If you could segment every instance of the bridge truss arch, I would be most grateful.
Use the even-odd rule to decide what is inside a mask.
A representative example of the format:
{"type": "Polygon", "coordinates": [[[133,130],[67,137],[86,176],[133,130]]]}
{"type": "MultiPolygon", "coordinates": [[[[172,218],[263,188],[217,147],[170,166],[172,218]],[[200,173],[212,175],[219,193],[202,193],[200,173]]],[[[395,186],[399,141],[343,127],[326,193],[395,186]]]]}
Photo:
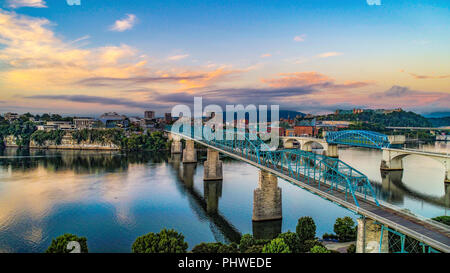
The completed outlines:
{"type": "Polygon", "coordinates": [[[363,147],[380,149],[385,148],[389,148],[390,144],[388,136],[377,132],[361,130],[344,130],[346,131],[327,132],[326,137],[327,142],[331,144],[339,144],[355,146],[363,147]]]}

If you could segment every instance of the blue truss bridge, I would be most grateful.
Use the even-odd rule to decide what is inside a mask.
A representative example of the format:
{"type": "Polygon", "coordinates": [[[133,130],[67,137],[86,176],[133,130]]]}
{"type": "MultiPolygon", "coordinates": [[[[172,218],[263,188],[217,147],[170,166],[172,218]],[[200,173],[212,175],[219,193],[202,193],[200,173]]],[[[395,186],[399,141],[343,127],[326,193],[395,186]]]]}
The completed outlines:
{"type": "MultiPolygon", "coordinates": [[[[350,210],[360,215],[365,219],[371,219],[380,225],[382,230],[392,229],[402,235],[419,242],[428,249],[450,252],[450,229],[436,224],[407,213],[399,209],[383,203],[378,200],[368,178],[363,174],[337,158],[329,157],[297,149],[272,149],[254,133],[244,132],[233,130],[223,130],[215,132],[215,137],[203,133],[202,129],[196,130],[192,127],[179,128],[174,130],[169,126],[164,129],[172,138],[185,139],[252,165],[261,170],[274,174],[274,175],[350,210]]],[[[380,244],[384,244],[383,233],[381,233],[380,244]]],[[[193,150],[193,144],[185,147],[193,150]]],[[[403,246],[399,252],[407,252],[403,246]]]]}
{"type": "Polygon", "coordinates": [[[327,132],[326,137],[326,141],[330,144],[339,144],[377,149],[388,148],[391,146],[388,136],[380,133],[370,131],[360,130],[343,130],[345,131],[327,132]]]}

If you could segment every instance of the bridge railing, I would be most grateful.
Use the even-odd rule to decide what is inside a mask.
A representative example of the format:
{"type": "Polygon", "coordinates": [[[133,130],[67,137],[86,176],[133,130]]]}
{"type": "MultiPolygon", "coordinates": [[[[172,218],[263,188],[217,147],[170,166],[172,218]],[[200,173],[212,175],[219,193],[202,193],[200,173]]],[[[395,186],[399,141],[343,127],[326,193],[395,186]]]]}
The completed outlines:
{"type": "MultiPolygon", "coordinates": [[[[289,176],[297,180],[305,182],[309,184],[313,183],[317,183],[319,188],[326,186],[326,190],[331,193],[335,190],[341,190],[345,192],[345,200],[350,195],[356,206],[359,206],[355,193],[358,192],[366,198],[369,194],[375,201],[377,205],[379,205],[374,191],[367,177],[341,160],[314,153],[301,150],[273,150],[254,133],[241,130],[223,130],[215,132],[222,136],[218,139],[210,137],[212,135],[200,136],[201,129],[190,128],[189,130],[181,130],[175,133],[189,137],[253,161],[263,166],[273,169],[289,176]],[[224,137],[228,134],[228,138],[224,137]],[[231,140],[229,136],[233,136],[231,140]]],[[[166,127],[166,131],[171,131],[171,127],[166,127]]]]}

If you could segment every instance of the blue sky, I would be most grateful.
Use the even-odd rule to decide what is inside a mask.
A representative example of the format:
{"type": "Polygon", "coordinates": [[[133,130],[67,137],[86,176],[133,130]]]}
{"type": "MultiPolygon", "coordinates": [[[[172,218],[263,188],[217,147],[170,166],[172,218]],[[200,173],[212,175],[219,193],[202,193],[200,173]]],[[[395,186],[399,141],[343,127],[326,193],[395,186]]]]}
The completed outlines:
{"type": "Polygon", "coordinates": [[[419,112],[448,111],[450,103],[450,1],[393,1],[381,0],[381,5],[368,5],[366,0],[326,1],[209,1],[81,0],[81,6],[68,6],[65,0],[0,0],[3,29],[16,29],[15,33],[0,34],[0,86],[3,97],[0,109],[20,111],[27,107],[37,112],[48,111],[42,104],[43,100],[53,112],[73,113],[84,111],[102,112],[111,109],[130,112],[139,112],[148,107],[164,112],[178,102],[174,97],[187,98],[200,95],[207,101],[219,103],[255,103],[280,104],[281,108],[311,112],[327,112],[339,107],[363,107],[378,108],[401,107],[419,112]],[[281,99],[270,95],[278,88],[296,89],[281,99]],[[238,96],[242,101],[231,100],[227,94],[256,94],[260,100],[238,96]],[[123,81],[121,86],[105,84],[105,77],[123,81]],[[134,80],[146,76],[145,83],[134,80]],[[167,79],[156,80],[159,76],[167,79]],[[161,100],[170,97],[171,101],[161,100]]]}

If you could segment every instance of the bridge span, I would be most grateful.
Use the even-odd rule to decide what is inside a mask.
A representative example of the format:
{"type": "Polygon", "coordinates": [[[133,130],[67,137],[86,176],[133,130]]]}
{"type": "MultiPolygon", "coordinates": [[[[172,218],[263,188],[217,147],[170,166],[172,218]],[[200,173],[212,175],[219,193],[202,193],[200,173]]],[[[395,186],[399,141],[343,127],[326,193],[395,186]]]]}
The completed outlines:
{"type": "Polygon", "coordinates": [[[428,157],[433,159],[439,162],[444,166],[445,176],[445,183],[450,183],[450,177],[449,173],[450,169],[450,155],[448,154],[438,153],[418,150],[410,149],[403,149],[383,148],[382,162],[381,163],[380,169],[386,171],[403,171],[403,158],[410,155],[415,155],[428,157]]]}
{"type": "Polygon", "coordinates": [[[190,135],[168,131],[172,140],[172,153],[183,153],[183,161],[190,162],[196,161],[196,151],[193,143],[197,143],[208,148],[207,160],[205,164],[205,180],[222,179],[222,164],[217,154],[222,153],[235,159],[243,161],[260,169],[260,179],[258,188],[254,192],[254,202],[253,221],[260,221],[282,219],[281,204],[281,190],[277,185],[277,177],[285,180],[350,210],[362,216],[358,221],[357,252],[388,252],[392,249],[391,236],[398,236],[402,246],[397,252],[406,252],[406,243],[410,237],[427,248],[429,252],[436,250],[448,253],[450,249],[450,228],[428,219],[423,219],[399,209],[386,203],[379,203],[367,178],[362,174],[344,163],[338,159],[299,150],[281,150],[265,152],[261,149],[262,142],[245,139],[241,141],[223,141],[200,139],[190,135]],[[181,139],[186,139],[186,148],[182,151],[181,139]]]}

